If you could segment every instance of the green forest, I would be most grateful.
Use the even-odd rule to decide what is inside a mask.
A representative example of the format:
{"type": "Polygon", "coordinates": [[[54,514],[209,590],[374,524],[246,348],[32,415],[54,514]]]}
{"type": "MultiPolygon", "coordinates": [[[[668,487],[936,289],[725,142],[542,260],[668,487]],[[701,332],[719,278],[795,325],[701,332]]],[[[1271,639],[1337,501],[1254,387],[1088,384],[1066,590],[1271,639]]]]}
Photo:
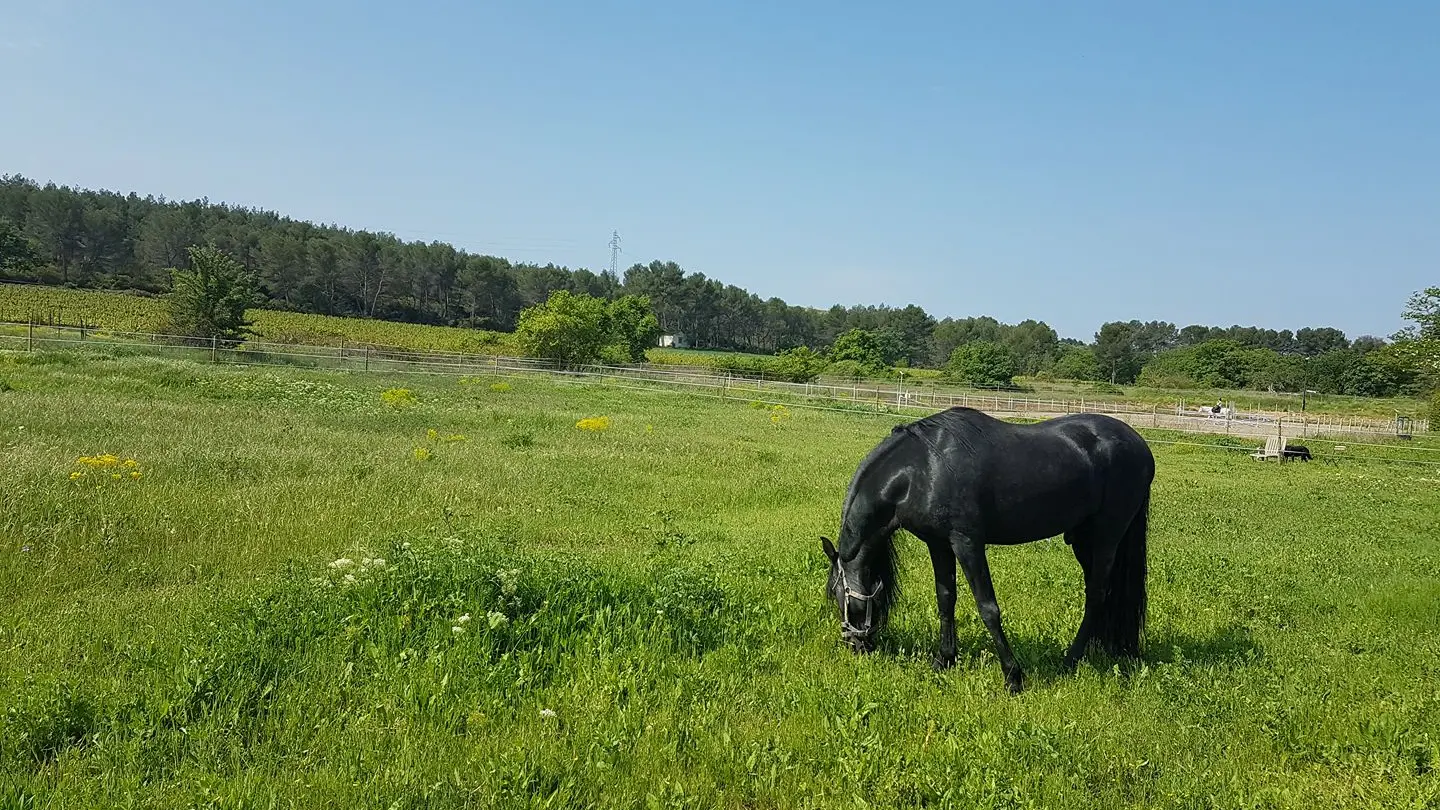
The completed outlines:
{"type": "Polygon", "coordinates": [[[661,260],[631,265],[622,274],[513,262],[502,257],[473,254],[441,242],[404,241],[393,235],[299,221],[274,212],[214,203],[72,188],[9,174],[0,178],[0,280],[155,294],[169,293],[172,268],[188,269],[192,246],[209,245],[234,258],[254,280],[258,308],[514,332],[524,311],[545,304],[557,290],[611,302],[630,295],[648,298],[662,333],[681,334],[696,348],[772,355],[803,347],[838,372],[871,375],[906,366],[936,368],[970,384],[1004,387],[1016,376],[1094,381],[1171,388],[1243,388],[1377,396],[1422,395],[1435,389],[1440,318],[1440,288],[1429,288],[1396,305],[1413,325],[1391,337],[1355,336],[1324,325],[1279,330],[1258,326],[1186,325],[1139,319],[1101,324],[1089,342],[1061,338],[1043,320],[1006,324],[987,316],[937,319],[919,306],[838,305],[825,309],[788,305],[661,260]]]}

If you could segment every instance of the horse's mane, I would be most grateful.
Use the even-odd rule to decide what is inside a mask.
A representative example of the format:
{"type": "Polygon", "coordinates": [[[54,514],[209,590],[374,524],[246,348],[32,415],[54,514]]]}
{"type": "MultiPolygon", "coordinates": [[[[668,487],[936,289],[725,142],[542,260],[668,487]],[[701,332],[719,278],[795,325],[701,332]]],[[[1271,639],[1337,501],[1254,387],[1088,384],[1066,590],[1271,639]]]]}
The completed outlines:
{"type": "Polygon", "coordinates": [[[955,406],[911,422],[899,425],[892,430],[892,434],[906,432],[923,439],[932,440],[937,433],[943,433],[967,446],[972,446],[982,443],[997,426],[1008,426],[1009,424],[981,411],[967,407],[955,406]]]}
{"type": "MultiPolygon", "coordinates": [[[[846,494],[845,511],[848,517],[856,492],[856,484],[864,479],[866,473],[885,456],[911,442],[919,443],[928,455],[942,452],[937,442],[939,435],[967,450],[972,451],[990,440],[989,430],[998,420],[977,410],[963,407],[953,407],[916,420],[896,425],[888,437],[863,459],[846,494]]],[[[893,534],[881,540],[881,548],[874,549],[865,559],[867,572],[886,584],[875,600],[880,616],[886,617],[899,595],[898,554],[893,534]]],[[[833,594],[836,576],[833,570],[826,588],[833,594]]]]}

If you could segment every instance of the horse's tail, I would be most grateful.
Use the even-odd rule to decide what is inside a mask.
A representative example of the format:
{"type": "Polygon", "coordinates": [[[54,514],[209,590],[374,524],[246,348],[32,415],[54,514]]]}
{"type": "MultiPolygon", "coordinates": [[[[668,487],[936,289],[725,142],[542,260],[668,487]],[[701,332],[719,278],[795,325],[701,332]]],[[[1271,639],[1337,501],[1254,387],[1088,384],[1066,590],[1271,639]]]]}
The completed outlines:
{"type": "Polygon", "coordinates": [[[1109,577],[1108,590],[1095,635],[1107,653],[1117,657],[1138,657],[1146,618],[1147,600],[1147,546],[1148,516],[1150,497],[1147,491],[1140,507],[1133,517],[1119,544],[1109,577]]]}

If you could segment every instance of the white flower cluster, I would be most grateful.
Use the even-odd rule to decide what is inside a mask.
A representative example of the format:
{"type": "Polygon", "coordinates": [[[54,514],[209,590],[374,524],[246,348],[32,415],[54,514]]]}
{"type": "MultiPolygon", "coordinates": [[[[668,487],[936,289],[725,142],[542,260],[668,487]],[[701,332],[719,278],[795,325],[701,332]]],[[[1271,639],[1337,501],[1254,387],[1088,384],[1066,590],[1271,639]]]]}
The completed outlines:
{"type": "MultiPolygon", "coordinates": [[[[496,629],[508,623],[509,619],[505,614],[498,611],[488,611],[485,618],[490,629],[496,629]]],[[[465,613],[457,618],[452,625],[452,633],[457,636],[463,634],[466,629],[466,625],[473,619],[469,613],[465,613]]]]}
{"type": "Polygon", "coordinates": [[[357,564],[352,558],[342,557],[329,562],[328,566],[333,572],[344,572],[340,580],[345,586],[353,585],[358,582],[357,573],[361,576],[372,573],[377,573],[386,569],[387,561],[383,558],[375,558],[365,557],[357,564]]]}

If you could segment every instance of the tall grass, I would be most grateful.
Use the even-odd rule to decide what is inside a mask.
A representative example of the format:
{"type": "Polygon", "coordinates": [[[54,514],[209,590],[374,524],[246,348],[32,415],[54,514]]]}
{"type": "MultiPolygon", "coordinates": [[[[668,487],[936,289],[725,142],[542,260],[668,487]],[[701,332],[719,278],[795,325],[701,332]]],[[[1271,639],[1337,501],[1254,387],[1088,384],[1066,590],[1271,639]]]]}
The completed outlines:
{"type": "Polygon", "coordinates": [[[984,629],[962,598],[959,666],[939,675],[927,665],[937,628],[928,560],[917,540],[901,538],[904,595],[881,652],[857,658],[838,647],[838,626],[821,593],[825,570],[817,536],[832,531],[853,465],[896,422],[895,417],[748,407],[746,403],[530,379],[483,385],[436,378],[233,368],[139,358],[0,355],[0,503],[0,650],[0,806],[695,807],[1416,807],[1439,796],[1440,712],[1431,677],[1440,667],[1435,470],[1360,460],[1264,465],[1239,452],[1160,444],[1152,534],[1150,635],[1144,664],[1123,667],[1094,653],[1073,677],[1058,668],[1081,611],[1079,567],[1060,541],[990,550],[1005,625],[1032,679],[1024,695],[1007,697],[984,629]],[[71,476],[79,457],[135,458],[141,477],[71,476]]]}

